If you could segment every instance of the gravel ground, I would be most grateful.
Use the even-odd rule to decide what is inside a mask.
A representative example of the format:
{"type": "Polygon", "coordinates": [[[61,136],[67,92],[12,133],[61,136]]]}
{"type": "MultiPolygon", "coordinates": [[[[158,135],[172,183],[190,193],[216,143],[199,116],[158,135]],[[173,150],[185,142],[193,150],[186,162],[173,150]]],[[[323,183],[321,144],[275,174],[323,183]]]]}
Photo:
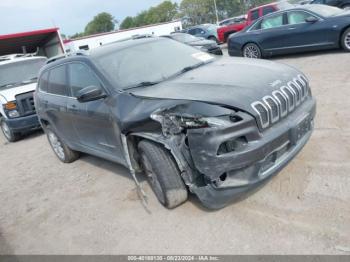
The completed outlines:
{"type": "Polygon", "coordinates": [[[43,133],[37,132],[16,143],[8,144],[0,134],[0,254],[194,254],[350,254],[350,113],[346,106],[350,106],[350,55],[339,51],[276,58],[272,60],[292,65],[302,70],[310,78],[313,92],[318,101],[318,110],[314,134],[304,149],[284,170],[261,189],[247,198],[218,211],[213,212],[203,209],[193,196],[188,202],[174,210],[167,210],[160,205],[145,182],[143,184],[149,197],[149,208],[152,213],[147,213],[138,199],[134,184],[124,167],[90,156],[84,156],[73,164],[61,164],[53,154],[43,133]]]}

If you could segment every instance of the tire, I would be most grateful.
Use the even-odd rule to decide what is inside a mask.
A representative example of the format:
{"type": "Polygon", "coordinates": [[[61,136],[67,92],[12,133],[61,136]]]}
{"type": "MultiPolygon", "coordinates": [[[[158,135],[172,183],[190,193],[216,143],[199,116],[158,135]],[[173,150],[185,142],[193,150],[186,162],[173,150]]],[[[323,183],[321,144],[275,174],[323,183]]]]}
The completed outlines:
{"type": "Polygon", "coordinates": [[[52,129],[49,125],[45,128],[45,132],[47,136],[50,145],[58,159],[64,163],[71,163],[78,159],[79,157],[79,152],[75,151],[71,149],[63,142],[60,139],[52,129]]]}
{"type": "Polygon", "coordinates": [[[179,169],[171,154],[162,146],[146,140],[142,140],[138,145],[139,152],[141,157],[141,165],[151,187],[161,204],[170,209],[178,206],[186,201],[188,197],[188,193],[185,185],[181,178],[179,169]]]}
{"type": "Polygon", "coordinates": [[[350,52],[350,28],[349,28],[342,34],[341,41],[341,45],[343,49],[347,52],[350,52]]]}
{"type": "Polygon", "coordinates": [[[219,42],[218,39],[214,36],[209,36],[208,39],[209,40],[215,41],[218,45],[219,42]]]}
{"type": "Polygon", "coordinates": [[[254,58],[258,59],[262,58],[262,54],[260,49],[259,46],[253,43],[247,43],[243,48],[243,52],[242,52],[244,57],[249,58],[254,58]]]}
{"type": "Polygon", "coordinates": [[[10,142],[15,142],[19,140],[22,137],[20,133],[13,132],[7,124],[3,117],[2,119],[1,117],[0,121],[1,129],[6,139],[10,142]]]}

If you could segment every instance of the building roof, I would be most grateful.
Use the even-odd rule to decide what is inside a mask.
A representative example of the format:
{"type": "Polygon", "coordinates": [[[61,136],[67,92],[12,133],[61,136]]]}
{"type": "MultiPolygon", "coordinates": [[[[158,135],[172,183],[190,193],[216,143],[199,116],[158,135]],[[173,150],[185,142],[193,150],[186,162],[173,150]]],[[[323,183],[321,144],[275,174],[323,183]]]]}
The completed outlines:
{"type": "Polygon", "coordinates": [[[12,34],[0,35],[0,55],[4,55],[18,53],[23,53],[22,46],[25,46],[28,53],[36,52],[37,47],[41,45],[43,42],[47,41],[57,34],[59,28],[48,28],[50,29],[45,29],[26,32],[16,33],[12,34]]]}

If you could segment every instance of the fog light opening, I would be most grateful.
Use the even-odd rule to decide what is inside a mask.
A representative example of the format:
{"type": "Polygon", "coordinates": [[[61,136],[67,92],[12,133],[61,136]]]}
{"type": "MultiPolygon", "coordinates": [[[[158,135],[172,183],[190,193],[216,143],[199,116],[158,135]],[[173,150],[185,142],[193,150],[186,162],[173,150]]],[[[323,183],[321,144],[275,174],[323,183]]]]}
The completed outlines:
{"type": "Polygon", "coordinates": [[[224,172],[223,174],[219,176],[220,181],[224,182],[226,180],[227,176],[226,172],[225,174],[224,172]]]}

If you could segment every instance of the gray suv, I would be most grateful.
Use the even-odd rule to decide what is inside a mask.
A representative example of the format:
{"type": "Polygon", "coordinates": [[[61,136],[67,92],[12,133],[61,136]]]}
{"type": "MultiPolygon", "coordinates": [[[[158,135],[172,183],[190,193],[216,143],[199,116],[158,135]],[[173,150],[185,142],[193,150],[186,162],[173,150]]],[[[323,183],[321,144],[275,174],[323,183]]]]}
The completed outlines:
{"type": "Polygon", "coordinates": [[[311,136],[315,114],[315,101],[311,94],[308,81],[302,73],[289,66],[272,62],[230,57],[217,59],[208,54],[186,45],[166,38],[142,38],[123,41],[103,46],[90,51],[88,55],[81,54],[51,61],[41,70],[35,100],[38,116],[54,152],[61,161],[68,163],[77,159],[81,151],[127,166],[138,187],[136,172],[144,173],[161,204],[172,209],[187,200],[188,192],[195,193],[207,208],[222,208],[234,198],[266,181],[281,170],[303,147],[311,136]]]}

